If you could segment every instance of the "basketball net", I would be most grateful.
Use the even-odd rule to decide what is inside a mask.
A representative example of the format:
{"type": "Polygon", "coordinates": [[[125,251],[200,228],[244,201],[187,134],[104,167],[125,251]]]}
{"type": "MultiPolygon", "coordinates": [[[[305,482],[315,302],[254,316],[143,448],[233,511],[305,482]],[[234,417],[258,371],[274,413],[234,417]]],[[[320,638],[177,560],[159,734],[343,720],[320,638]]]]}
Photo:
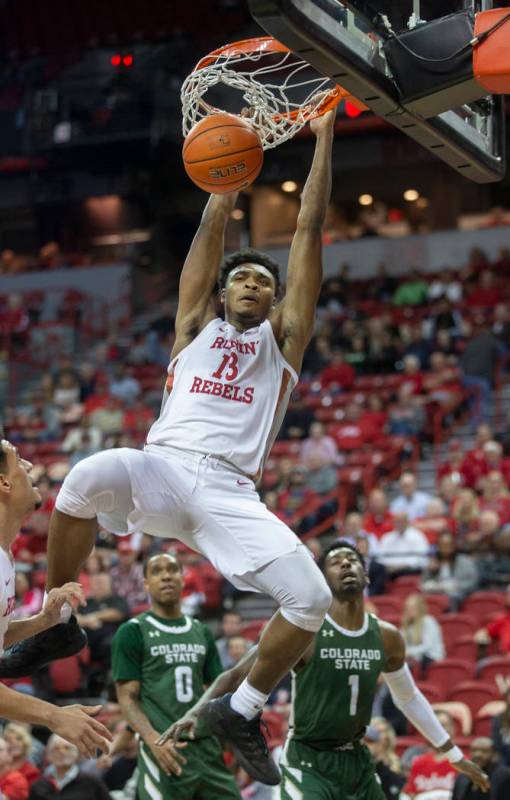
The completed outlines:
{"type": "Polygon", "coordinates": [[[345,90],[314,70],[311,66],[283,45],[270,37],[260,37],[230,44],[216,50],[203,58],[184,82],[181,89],[181,96],[183,119],[183,135],[186,137],[194,125],[204,117],[224,110],[207,103],[206,95],[213,88],[222,84],[240,92],[239,102],[243,110],[237,115],[249,122],[259,135],[264,150],[273,148],[290,139],[309,121],[335,107],[344,96],[356,102],[345,90]]]}

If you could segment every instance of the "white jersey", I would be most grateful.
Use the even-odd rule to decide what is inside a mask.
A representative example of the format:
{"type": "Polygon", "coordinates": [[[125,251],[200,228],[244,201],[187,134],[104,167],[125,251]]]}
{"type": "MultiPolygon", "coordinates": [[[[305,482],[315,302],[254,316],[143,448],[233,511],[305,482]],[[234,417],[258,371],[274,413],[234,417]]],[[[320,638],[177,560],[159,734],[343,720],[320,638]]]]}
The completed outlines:
{"type": "Polygon", "coordinates": [[[14,563],[10,554],[0,547],[0,658],[4,651],[4,639],[9,623],[10,617],[15,607],[15,574],[14,563]]]}
{"type": "Polygon", "coordinates": [[[226,460],[246,475],[258,476],[283,420],[290,394],[298,379],[297,374],[282,356],[274,336],[269,319],[241,333],[219,317],[210,322],[190,344],[181,351],[168,367],[168,378],[160,416],[151,427],[147,439],[147,445],[169,445],[180,449],[199,452],[226,460]]]}

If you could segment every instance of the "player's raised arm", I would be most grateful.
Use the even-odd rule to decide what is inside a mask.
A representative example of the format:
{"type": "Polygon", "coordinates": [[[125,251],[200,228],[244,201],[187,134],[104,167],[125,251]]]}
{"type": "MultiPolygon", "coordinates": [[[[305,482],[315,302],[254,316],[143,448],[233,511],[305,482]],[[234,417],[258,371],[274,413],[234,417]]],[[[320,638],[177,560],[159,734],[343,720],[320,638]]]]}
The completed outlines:
{"type": "Polygon", "coordinates": [[[449,735],[437,718],[431,705],[416,685],[405,659],[405,642],[399,631],[391,625],[383,623],[380,628],[383,634],[386,662],[383,677],[389,688],[394,704],[438,752],[444,753],[454,768],[465,775],[479,788],[484,792],[490,789],[489,777],[473,762],[465,758],[460,748],[454,745],[449,735]]]}
{"type": "Polygon", "coordinates": [[[204,323],[213,289],[218,277],[218,272],[224,250],[224,232],[238,195],[234,192],[222,195],[211,195],[204,210],[200,224],[185,261],[180,278],[179,291],[179,299],[176,320],[176,346],[181,339],[183,346],[197,334],[204,323]]]}
{"type": "Polygon", "coordinates": [[[275,312],[274,329],[284,356],[298,372],[301,367],[302,357],[313,331],[316,307],[322,283],[322,230],[331,193],[331,157],[334,132],[335,111],[331,111],[309,123],[317,139],[313,161],[302,195],[296,230],[290,250],[285,298],[275,312]]]}

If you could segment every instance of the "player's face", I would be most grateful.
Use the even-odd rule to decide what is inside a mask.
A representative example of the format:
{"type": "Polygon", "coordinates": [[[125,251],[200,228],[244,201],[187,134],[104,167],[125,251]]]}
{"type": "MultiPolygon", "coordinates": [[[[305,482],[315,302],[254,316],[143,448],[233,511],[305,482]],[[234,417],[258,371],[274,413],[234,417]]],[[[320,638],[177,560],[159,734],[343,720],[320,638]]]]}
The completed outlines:
{"type": "Polygon", "coordinates": [[[232,271],[228,278],[226,286],[221,295],[221,299],[225,306],[225,312],[227,319],[238,319],[244,323],[255,325],[267,318],[275,302],[276,290],[275,278],[265,269],[261,269],[257,264],[245,264],[232,271]]]}
{"type": "Polygon", "coordinates": [[[32,512],[41,502],[41,496],[37,488],[33,486],[31,476],[32,466],[31,462],[21,458],[16,448],[6,440],[2,440],[0,445],[6,457],[7,467],[0,476],[0,491],[8,501],[11,509],[17,514],[24,515],[32,512]]]}
{"type": "Polygon", "coordinates": [[[149,560],[145,582],[146,590],[153,601],[163,606],[174,606],[180,599],[183,586],[183,576],[179,563],[174,557],[167,554],[155,556],[149,560]]]}
{"type": "Polygon", "coordinates": [[[348,548],[341,548],[333,551],[328,557],[325,564],[324,573],[327,581],[335,597],[343,597],[347,595],[361,594],[366,586],[367,580],[363,567],[356,553],[348,548]]]}

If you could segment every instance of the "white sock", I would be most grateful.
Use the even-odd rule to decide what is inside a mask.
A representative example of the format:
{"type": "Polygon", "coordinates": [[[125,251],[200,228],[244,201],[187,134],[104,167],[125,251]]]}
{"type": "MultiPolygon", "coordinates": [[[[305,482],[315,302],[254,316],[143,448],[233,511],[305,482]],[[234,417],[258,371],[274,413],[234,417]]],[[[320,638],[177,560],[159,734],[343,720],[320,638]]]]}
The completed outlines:
{"type": "Polygon", "coordinates": [[[244,680],[233,694],[230,701],[232,709],[243,716],[248,720],[252,719],[262,710],[270,695],[257,690],[249,684],[247,679],[244,680]]]}
{"type": "MultiPolygon", "coordinates": [[[[60,622],[64,623],[68,622],[72,613],[72,608],[69,603],[64,603],[60,611],[60,622]]],[[[43,598],[43,608],[45,604],[49,593],[45,590],[43,598]]]]}

